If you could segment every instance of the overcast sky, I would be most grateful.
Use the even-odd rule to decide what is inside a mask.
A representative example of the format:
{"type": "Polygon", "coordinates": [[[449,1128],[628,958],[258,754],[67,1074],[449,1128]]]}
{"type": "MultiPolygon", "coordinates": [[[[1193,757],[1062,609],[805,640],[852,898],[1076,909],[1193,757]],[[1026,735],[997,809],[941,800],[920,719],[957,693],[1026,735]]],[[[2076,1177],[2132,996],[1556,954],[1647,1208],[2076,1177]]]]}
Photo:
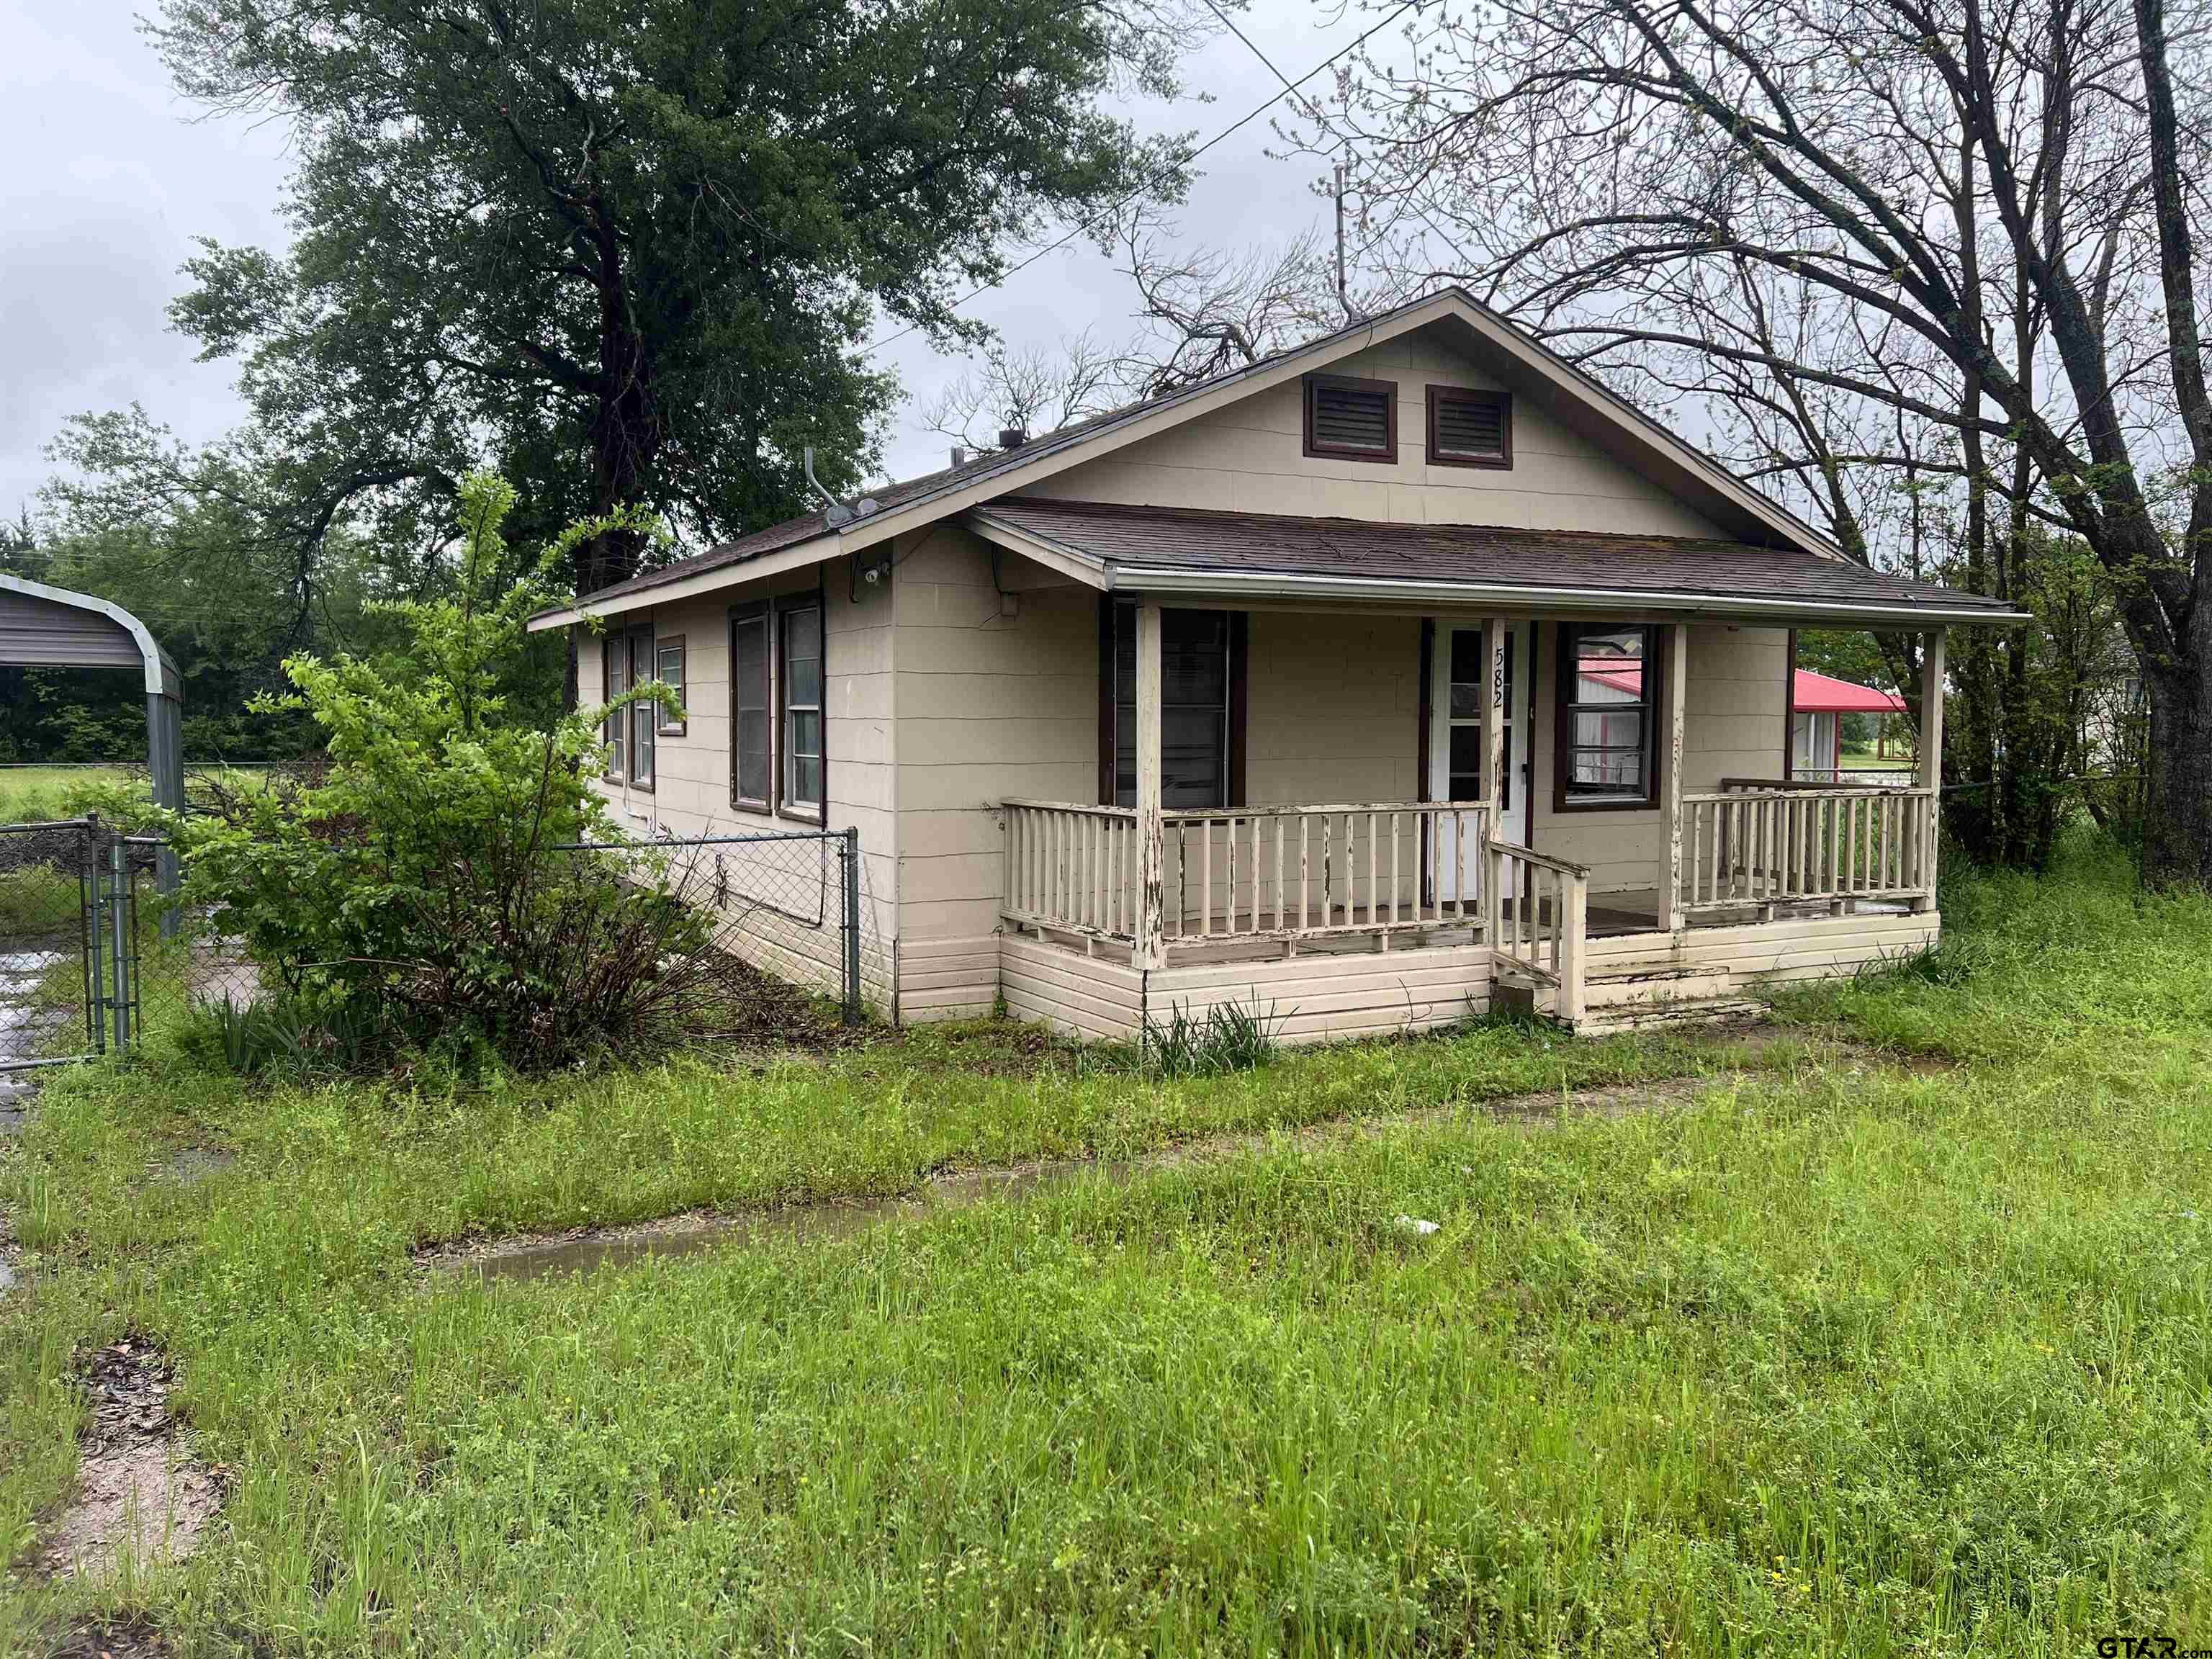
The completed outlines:
{"type": "MultiPolygon", "coordinates": [[[[214,438],[240,418],[233,363],[197,363],[191,343],[168,331],[165,307],[183,286],[179,268],[201,235],[228,244],[282,245],[287,233],[278,209],[289,162],[281,125],[202,118],[177,95],[125,8],[111,1],[18,0],[0,4],[0,143],[12,163],[0,176],[0,338],[7,347],[0,398],[0,512],[10,519],[49,473],[42,450],[70,414],[137,403],[187,441],[214,438]]],[[[1319,170],[1311,160],[1269,160],[1273,133],[1263,118],[1207,155],[1182,223],[1189,239],[1232,247],[1281,241],[1322,216],[1309,188],[1319,170]]],[[[1116,340],[1130,327],[1127,283],[1081,238],[966,307],[1017,343],[1055,343],[1094,325],[1103,339],[1116,340]]],[[[1194,130],[1208,138],[1277,89],[1279,84],[1243,45],[1225,35],[1190,61],[1187,81],[1216,101],[1132,109],[1147,130],[1194,130]]],[[[1319,64],[1375,21],[1297,0],[1255,0],[1243,26],[1256,45],[1293,77],[1319,64]]],[[[911,394],[891,436],[887,468],[898,477],[943,465],[945,441],[920,430],[918,413],[963,364],[937,356],[918,335],[890,346],[884,355],[911,394]]]]}

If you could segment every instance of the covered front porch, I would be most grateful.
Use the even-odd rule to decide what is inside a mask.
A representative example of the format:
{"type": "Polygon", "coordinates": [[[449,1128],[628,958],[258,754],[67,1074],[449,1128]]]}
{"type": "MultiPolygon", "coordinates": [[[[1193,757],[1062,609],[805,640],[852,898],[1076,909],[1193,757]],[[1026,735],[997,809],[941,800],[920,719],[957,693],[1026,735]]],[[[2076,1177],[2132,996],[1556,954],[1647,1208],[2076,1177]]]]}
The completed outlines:
{"type": "Polygon", "coordinates": [[[1165,1017],[1232,1000],[1273,1017],[1285,1039],[1358,1035],[1448,1024],[1511,997],[1575,1030],[1730,1009],[1758,984],[1840,970],[1934,942],[1944,629],[1923,630],[1922,706],[1929,714],[1910,785],[1861,788],[1788,777],[1786,668],[1760,714],[1751,676],[1699,693],[1699,660],[1713,672],[1744,656],[1735,618],[1638,616],[1635,631],[1560,612],[1481,615],[1435,609],[1419,619],[1420,799],[1170,805],[1164,733],[1176,720],[1162,653],[1176,599],[1146,595],[1125,605],[1133,695],[1122,708],[1121,799],[1111,804],[1020,798],[1004,800],[1001,986],[1010,1008],[1093,1035],[1129,1036],[1165,1017]],[[1601,625],[1637,636],[1648,661],[1583,659],[1577,642],[1601,625]],[[1771,764],[1711,775],[1724,758],[1759,758],[1739,730],[1772,728],[1771,764]],[[1548,651],[1553,674],[1531,672],[1548,651]]]}

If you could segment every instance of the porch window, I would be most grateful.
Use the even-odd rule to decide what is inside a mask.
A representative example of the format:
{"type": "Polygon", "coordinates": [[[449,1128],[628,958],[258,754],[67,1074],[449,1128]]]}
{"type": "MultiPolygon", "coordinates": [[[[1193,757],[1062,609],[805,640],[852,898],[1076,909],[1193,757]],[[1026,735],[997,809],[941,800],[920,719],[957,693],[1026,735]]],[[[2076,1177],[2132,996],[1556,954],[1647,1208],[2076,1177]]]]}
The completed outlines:
{"type": "MultiPolygon", "coordinates": [[[[1232,798],[1233,716],[1243,653],[1236,648],[1237,619],[1226,611],[1168,609],[1163,612],[1162,800],[1166,808],[1218,809],[1237,804],[1232,798]]],[[[1136,605],[1121,602],[1112,607],[1113,659],[1111,720],[1115,761],[1114,802],[1133,807],[1136,799],[1136,605]]]]}
{"type": "Polygon", "coordinates": [[[763,813],[769,810],[771,782],[770,627],[769,612],[763,605],[735,611],[731,620],[732,763],[732,805],[763,813]]]}
{"type": "Polygon", "coordinates": [[[818,602],[810,599],[781,612],[782,732],[784,762],[781,808],[788,814],[819,817],[823,806],[823,614],[818,602]]]}
{"type": "Polygon", "coordinates": [[[1563,810],[1650,806],[1656,800],[1656,767],[1653,744],[1658,675],[1654,629],[1608,624],[1561,624],[1559,690],[1553,740],[1557,757],[1557,807],[1563,810]]]}

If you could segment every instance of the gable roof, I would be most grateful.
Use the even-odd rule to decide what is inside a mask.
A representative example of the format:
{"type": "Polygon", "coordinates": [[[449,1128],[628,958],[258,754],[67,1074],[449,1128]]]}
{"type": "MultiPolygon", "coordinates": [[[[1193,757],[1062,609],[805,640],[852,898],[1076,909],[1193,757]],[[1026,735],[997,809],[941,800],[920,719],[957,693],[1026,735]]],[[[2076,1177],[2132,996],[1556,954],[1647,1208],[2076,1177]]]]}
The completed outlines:
{"type": "Polygon", "coordinates": [[[1394,337],[1441,321],[1463,328],[1477,355],[1493,360],[1522,392],[1539,396],[1566,425],[1619,451],[1638,470],[1753,544],[1784,546],[1836,562],[1846,557],[1827,538],[1461,289],[1433,293],[1260,362],[941,471],[873,490],[877,513],[834,528],[819,511],[749,534],[603,589],[532,620],[533,630],[561,626],[589,615],[612,615],[854,552],[994,497],[1013,495],[1053,474],[1394,337]]]}
{"type": "Polygon", "coordinates": [[[2011,623],[2027,619],[2003,602],[1789,549],[1700,538],[1292,517],[1034,498],[1010,498],[969,510],[964,521],[980,535],[1100,588],[1158,595],[1325,599],[1335,604],[1493,603],[1509,608],[1594,612],[1684,612],[1775,622],[1831,620],[1845,626],[1921,628],[1950,621],[2011,623]]]}

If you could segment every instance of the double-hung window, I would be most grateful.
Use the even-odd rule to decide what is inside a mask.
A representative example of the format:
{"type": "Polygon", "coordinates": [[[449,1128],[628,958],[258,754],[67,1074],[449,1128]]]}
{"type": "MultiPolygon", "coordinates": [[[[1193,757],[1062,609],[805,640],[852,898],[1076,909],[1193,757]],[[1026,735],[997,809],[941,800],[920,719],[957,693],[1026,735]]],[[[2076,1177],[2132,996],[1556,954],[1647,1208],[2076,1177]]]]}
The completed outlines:
{"type": "Polygon", "coordinates": [[[783,759],[781,806],[787,813],[819,818],[824,807],[823,611],[817,598],[802,602],[787,605],[780,612],[783,759]]]}
{"type": "MultiPolygon", "coordinates": [[[[629,637],[626,632],[610,631],[601,638],[603,702],[610,706],[629,690],[629,637]]],[[[626,775],[628,716],[621,710],[610,713],[604,732],[608,750],[606,776],[610,781],[621,781],[626,775]]]]}
{"type": "Polygon", "coordinates": [[[734,612],[731,623],[732,739],[732,805],[764,812],[772,809],[772,798],[771,613],[764,605],[734,612]]]}
{"type": "Polygon", "coordinates": [[[811,593],[739,608],[731,613],[732,802],[742,810],[823,821],[826,799],[824,613],[820,595],[811,593]]]}
{"type": "MultiPolygon", "coordinates": [[[[1162,800],[1165,808],[1220,808],[1233,805],[1236,684],[1241,667],[1235,618],[1226,611],[1169,609],[1162,612],[1162,800]]],[[[1115,759],[1114,804],[1133,806],[1136,795],[1136,605],[1124,602],[1113,605],[1112,738],[1115,759]]]]}
{"type": "MultiPolygon", "coordinates": [[[[648,700],[632,704],[629,712],[631,727],[629,781],[633,787],[649,790],[653,787],[655,762],[655,735],[660,713],[657,704],[648,700]]],[[[650,624],[631,630],[628,638],[631,687],[649,684],[654,677],[654,635],[650,624]]]]}
{"type": "Polygon", "coordinates": [[[1560,629],[1559,693],[1553,735],[1557,760],[1557,802],[1559,810],[1644,807],[1656,803],[1657,769],[1654,743],[1658,670],[1653,628],[1611,624],[1562,624],[1560,629]]]}
{"type": "MultiPolygon", "coordinates": [[[[688,660],[685,636],[678,635],[660,638],[656,644],[656,678],[667,685],[675,695],[678,711],[684,708],[688,660]]],[[[660,736],[680,737],[686,735],[687,721],[681,713],[661,709],[657,720],[657,732],[660,736]]]]}

